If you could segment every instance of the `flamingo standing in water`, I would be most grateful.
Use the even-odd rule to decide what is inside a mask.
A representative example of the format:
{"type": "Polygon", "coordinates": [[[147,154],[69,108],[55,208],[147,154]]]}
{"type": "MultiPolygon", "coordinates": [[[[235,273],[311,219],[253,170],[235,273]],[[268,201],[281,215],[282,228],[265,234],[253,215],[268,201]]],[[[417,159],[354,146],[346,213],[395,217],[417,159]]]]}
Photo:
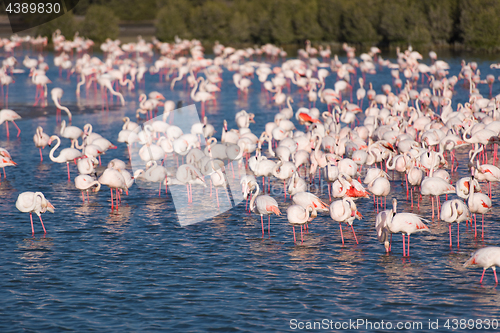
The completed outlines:
{"type": "Polygon", "coordinates": [[[86,191],[87,195],[87,199],[89,202],[89,194],[88,196],[89,189],[93,188],[94,193],[95,192],[99,192],[101,184],[94,178],[92,176],[85,174],[86,175],[82,174],[75,178],[75,187],[80,190],[82,191],[82,199],[84,203],[85,201],[84,191],[86,191]]]}
{"type": "Polygon", "coordinates": [[[423,223],[421,218],[415,214],[409,213],[397,213],[397,201],[394,197],[393,202],[393,207],[392,214],[389,214],[387,218],[386,225],[387,228],[390,233],[402,233],[403,239],[403,256],[410,256],[410,235],[416,232],[429,231],[429,228],[423,223]],[[405,233],[408,237],[407,252],[405,245],[405,233]]]}
{"type": "Polygon", "coordinates": [[[457,248],[459,248],[460,230],[460,222],[467,221],[470,217],[470,212],[466,204],[462,200],[458,199],[452,199],[444,202],[441,209],[441,219],[444,221],[449,223],[449,228],[450,248],[452,247],[451,224],[455,222],[457,223],[457,228],[458,232],[457,237],[457,248]]]}
{"type": "Polygon", "coordinates": [[[246,189],[244,197],[247,198],[249,193],[253,190],[256,192],[252,194],[252,198],[250,202],[250,210],[257,214],[261,216],[262,234],[264,237],[263,215],[268,215],[268,233],[270,233],[270,215],[274,214],[279,216],[281,213],[279,209],[278,204],[275,199],[267,195],[259,195],[260,190],[258,185],[256,181],[251,180],[245,188],[246,189]]]}
{"type": "Polygon", "coordinates": [[[0,168],[3,168],[4,176],[4,178],[6,178],[5,167],[8,166],[15,166],[18,164],[13,161],[11,156],[9,152],[5,149],[4,148],[0,148],[0,168]]]}
{"type": "MultiPolygon", "coordinates": [[[[471,213],[474,213],[474,219],[475,237],[477,237],[476,217],[476,213],[482,214],[482,238],[484,238],[484,214],[491,210],[492,206],[491,199],[486,195],[482,193],[476,193],[472,190],[469,190],[469,196],[467,201],[468,207],[471,213]]],[[[469,189],[473,188],[474,184],[474,176],[471,176],[469,183],[469,189]]],[[[474,167],[471,168],[472,173],[474,173],[474,167]]]]}
{"type": "Polygon", "coordinates": [[[471,265],[478,265],[483,267],[483,272],[480,281],[482,283],[484,276],[486,270],[491,267],[494,273],[495,279],[496,284],[498,284],[498,279],[496,273],[496,266],[500,266],[500,247],[489,246],[478,250],[473,253],[470,258],[465,262],[463,266],[467,267],[471,265]]]}
{"type": "Polygon", "coordinates": [[[5,101],[5,106],[8,107],[8,97],[9,85],[14,82],[13,78],[5,73],[6,72],[1,73],[0,71],[0,85],[2,96],[2,97],[5,101]],[[4,96],[4,86],[6,86],[6,90],[5,97],[4,96]]]}
{"type": "Polygon", "coordinates": [[[21,116],[14,111],[9,109],[3,109],[1,110],[0,111],[0,125],[5,122],[6,124],[6,128],[7,138],[9,138],[9,131],[8,122],[11,121],[15,126],[18,130],[17,138],[20,135],[21,131],[15,122],[15,120],[21,119],[21,116]]]}
{"type": "Polygon", "coordinates": [[[196,92],[197,88],[198,90],[199,81],[200,80],[196,80],[196,82],[192,90],[190,95],[192,100],[196,102],[201,102],[202,108],[201,118],[203,119],[205,115],[205,103],[210,100],[214,100],[215,102],[215,98],[211,93],[207,92],[200,91],[196,92]]]}
{"type": "Polygon", "coordinates": [[[118,190],[121,189],[125,190],[125,191],[128,196],[128,189],[127,184],[125,179],[120,171],[112,168],[107,168],[101,176],[99,177],[98,182],[101,184],[106,185],[110,188],[111,196],[111,209],[113,210],[114,206],[113,201],[113,189],[117,190],[116,191],[116,209],[118,209],[118,201],[120,197],[118,190]]]}
{"type": "Polygon", "coordinates": [[[40,100],[43,107],[44,105],[45,107],[45,102],[47,95],[47,85],[48,83],[52,83],[52,81],[46,76],[44,71],[34,70],[36,69],[32,68],[30,74],[32,78],[32,82],[36,84],[36,92],[35,101],[33,105],[33,107],[37,105],[40,100]]]}
{"type": "Polygon", "coordinates": [[[350,225],[357,244],[358,242],[356,235],[353,228],[353,222],[355,218],[363,219],[363,217],[357,209],[356,205],[351,198],[343,198],[342,200],[338,200],[333,202],[330,206],[330,215],[333,220],[339,222],[340,231],[342,240],[342,245],[344,245],[344,241],[342,229],[342,222],[346,222],[350,225]]]}
{"type": "Polygon", "coordinates": [[[294,243],[296,243],[295,229],[295,225],[300,225],[301,229],[301,243],[303,243],[303,226],[305,225],[317,216],[317,213],[313,205],[307,205],[305,208],[300,205],[291,205],[287,210],[287,217],[290,224],[292,224],[294,237],[294,243]]]}
{"type": "Polygon", "coordinates": [[[78,150],[74,148],[66,148],[62,149],[57,157],[54,156],[55,151],[59,148],[61,141],[59,137],[55,135],[50,137],[48,144],[50,146],[53,141],[57,141],[57,144],[52,148],[50,152],[49,157],[53,162],[60,163],[66,163],[67,165],[68,177],[68,181],[70,181],[70,177],[69,162],[74,161],[82,156],[82,153],[78,150]]]}
{"type": "Polygon", "coordinates": [[[41,217],[41,213],[48,211],[54,213],[54,207],[45,197],[42,192],[22,192],[18,197],[16,203],[16,207],[19,211],[27,213],[28,211],[30,214],[31,225],[32,231],[32,235],[34,235],[34,230],[32,216],[32,212],[38,215],[44,231],[44,234],[46,234],[46,230],[41,217]]]}
{"type": "Polygon", "coordinates": [[[36,134],[32,137],[36,147],[39,148],[40,154],[40,158],[41,162],[43,162],[42,149],[46,147],[48,144],[50,140],[50,138],[47,134],[43,132],[43,128],[39,125],[36,130],[36,134]]]}
{"type": "Polygon", "coordinates": [[[364,87],[363,86],[364,82],[363,78],[359,78],[359,83],[360,87],[357,91],[356,93],[357,97],[358,106],[362,107],[363,103],[363,101],[366,95],[366,91],[364,87]]]}
{"type": "Polygon", "coordinates": [[[63,91],[61,88],[57,87],[51,90],[51,97],[53,101],[57,108],[56,115],[56,121],[61,120],[61,110],[63,110],[67,113],[68,117],[68,122],[71,123],[72,117],[72,115],[70,111],[67,107],[60,105],[60,101],[63,95],[63,91]]]}

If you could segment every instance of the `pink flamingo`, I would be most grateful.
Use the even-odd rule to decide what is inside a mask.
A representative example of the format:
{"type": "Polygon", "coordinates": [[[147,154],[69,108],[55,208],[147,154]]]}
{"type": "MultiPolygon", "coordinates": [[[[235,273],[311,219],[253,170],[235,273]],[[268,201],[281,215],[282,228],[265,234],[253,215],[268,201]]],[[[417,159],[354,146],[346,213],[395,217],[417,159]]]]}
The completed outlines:
{"type": "Polygon", "coordinates": [[[496,266],[500,266],[500,247],[489,246],[478,250],[473,253],[470,258],[465,262],[463,266],[467,267],[471,265],[478,265],[483,267],[483,272],[480,281],[482,283],[484,276],[486,270],[491,267],[494,273],[495,279],[496,284],[498,284],[498,279],[496,273],[496,266]]]}
{"type": "Polygon", "coordinates": [[[9,134],[8,121],[12,121],[12,122],[18,130],[17,138],[20,135],[21,131],[15,122],[15,120],[21,119],[21,116],[14,111],[9,109],[3,109],[1,110],[0,111],[0,125],[5,122],[6,124],[6,128],[7,138],[9,138],[9,134]]]}
{"type": "Polygon", "coordinates": [[[16,203],[16,207],[19,211],[24,212],[29,212],[30,216],[32,231],[32,235],[34,235],[34,230],[32,216],[32,212],[38,215],[44,231],[44,234],[46,234],[46,230],[41,217],[41,213],[48,211],[54,213],[54,207],[45,197],[42,192],[22,192],[18,197],[16,203]]]}
{"type": "MultiPolygon", "coordinates": [[[[482,214],[482,238],[484,238],[484,214],[491,210],[492,206],[491,199],[486,195],[482,193],[476,193],[472,190],[469,190],[469,196],[467,202],[468,207],[471,213],[474,213],[474,219],[475,237],[477,237],[476,218],[476,213],[482,214]]],[[[469,189],[474,186],[474,176],[471,176],[469,183],[469,189]]],[[[471,170],[474,174],[474,169],[472,166],[471,170]]]]}
{"type": "Polygon", "coordinates": [[[344,245],[344,241],[342,229],[342,222],[346,222],[350,225],[357,244],[358,242],[356,235],[353,228],[353,222],[355,218],[362,219],[363,217],[357,208],[354,202],[351,198],[343,198],[342,200],[338,200],[333,202],[330,206],[330,215],[333,220],[339,222],[340,231],[342,240],[342,245],[344,245]]]}
{"type": "Polygon", "coordinates": [[[32,137],[36,147],[39,148],[40,154],[40,158],[41,162],[43,162],[42,149],[46,147],[48,144],[50,140],[50,138],[47,134],[43,132],[43,128],[39,125],[36,130],[36,134],[32,137]]]}
{"type": "Polygon", "coordinates": [[[403,256],[410,256],[410,235],[416,232],[429,231],[429,229],[416,214],[408,213],[397,213],[397,200],[393,198],[393,207],[392,214],[389,214],[386,222],[386,226],[389,232],[394,233],[402,233],[403,239],[403,256]],[[408,235],[408,239],[407,252],[405,246],[405,234],[408,235]]]}
{"type": "Polygon", "coordinates": [[[257,214],[261,216],[262,234],[264,237],[263,215],[268,215],[268,233],[270,233],[270,215],[274,214],[279,216],[281,213],[279,209],[278,204],[275,199],[267,195],[259,195],[260,190],[258,185],[256,181],[251,180],[246,188],[245,199],[251,191],[255,189],[255,193],[252,194],[252,198],[250,202],[250,210],[257,214]]]}
{"type": "Polygon", "coordinates": [[[305,208],[299,205],[291,205],[287,210],[287,217],[290,224],[292,224],[294,236],[294,243],[296,243],[295,228],[296,225],[300,225],[301,229],[301,243],[303,243],[303,226],[307,225],[307,223],[311,221],[318,215],[313,205],[307,205],[305,208]]]}
{"type": "Polygon", "coordinates": [[[57,141],[57,144],[52,148],[50,152],[49,157],[53,162],[60,163],[66,163],[67,165],[68,177],[68,181],[70,181],[70,177],[69,162],[72,161],[76,161],[76,159],[81,158],[82,154],[80,151],[74,148],[68,148],[62,149],[57,157],[54,156],[55,151],[59,148],[61,141],[59,137],[55,135],[50,137],[48,144],[50,146],[53,141],[57,141]]]}
{"type": "Polygon", "coordinates": [[[454,200],[449,200],[443,203],[441,210],[441,219],[449,224],[450,249],[452,247],[451,224],[455,222],[457,223],[457,228],[458,232],[457,237],[457,248],[459,248],[460,230],[460,222],[467,221],[470,217],[470,212],[466,204],[462,200],[456,199],[452,199],[454,200]]]}

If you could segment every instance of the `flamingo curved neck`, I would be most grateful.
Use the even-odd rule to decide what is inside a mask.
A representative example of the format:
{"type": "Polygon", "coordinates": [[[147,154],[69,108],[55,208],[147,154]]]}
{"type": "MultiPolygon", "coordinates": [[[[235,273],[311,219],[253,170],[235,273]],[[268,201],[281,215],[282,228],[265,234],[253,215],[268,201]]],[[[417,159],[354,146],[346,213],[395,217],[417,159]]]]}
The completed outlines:
{"type": "Polygon", "coordinates": [[[259,194],[260,190],[258,185],[256,183],[256,189],[255,193],[252,197],[252,198],[250,202],[250,208],[253,210],[255,207],[255,201],[257,197],[259,194]]]}
{"type": "Polygon", "coordinates": [[[59,148],[61,141],[59,137],[56,137],[57,143],[51,150],[49,156],[50,159],[55,162],[59,159],[60,155],[58,157],[54,157],[54,155],[55,151],[59,148]]]}

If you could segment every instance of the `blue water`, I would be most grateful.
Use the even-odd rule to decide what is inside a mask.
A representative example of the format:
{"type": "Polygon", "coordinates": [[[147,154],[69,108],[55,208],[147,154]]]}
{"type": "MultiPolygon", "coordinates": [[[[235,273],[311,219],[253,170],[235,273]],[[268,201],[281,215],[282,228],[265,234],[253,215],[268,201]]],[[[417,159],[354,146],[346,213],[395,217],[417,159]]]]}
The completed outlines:
{"type": "MultiPolygon", "coordinates": [[[[363,319],[374,322],[420,321],[428,331],[428,320],[439,320],[439,331],[450,331],[443,326],[447,319],[498,319],[499,294],[490,269],[482,284],[478,284],[482,269],[461,267],[472,251],[486,245],[497,245],[500,234],[497,201],[493,196],[494,210],[485,216],[485,239],[474,239],[474,232],[462,225],[460,249],[456,249],[456,225],[453,230],[453,251],[448,246],[448,224],[435,220],[429,223],[431,233],[414,235],[411,239],[411,258],[402,258],[401,235],[394,235],[393,252],[387,256],[374,231],[375,212],[371,198],[358,200],[358,207],[365,219],[354,223],[359,245],[355,243],[351,232],[344,228],[346,243],[342,246],[338,226],[326,213],[316,217],[302,243],[293,244],[292,229],[286,218],[286,209],[291,201],[276,195],[283,216],[271,218],[271,234],[262,238],[259,217],[245,212],[244,203],[207,221],[185,227],[179,225],[170,195],[159,197],[155,190],[133,186],[117,211],[110,209],[109,191],[105,185],[100,192],[91,194],[89,204],[82,203],[80,193],[66,177],[66,165],[51,162],[48,157],[49,147],[45,148],[43,164],[32,140],[36,127],[41,125],[49,135],[59,131],[52,102],[46,107],[33,107],[35,89],[26,73],[15,75],[16,83],[10,87],[9,106],[23,117],[18,123],[22,131],[20,138],[15,138],[16,130],[10,125],[11,138],[7,141],[3,124],[0,128],[0,147],[7,148],[19,166],[6,168],[7,176],[0,184],[0,275],[0,332],[37,331],[87,331],[110,332],[148,331],[281,332],[294,330],[291,321],[345,321],[363,319]],[[44,235],[35,215],[35,237],[31,237],[29,216],[15,209],[16,196],[25,191],[42,191],[55,207],[55,212],[42,215],[48,234],[44,235]]],[[[95,132],[100,133],[116,144],[123,116],[134,117],[140,91],[124,92],[127,103],[125,107],[113,105],[110,111],[102,111],[100,96],[85,98],[85,91],[79,103],[75,97],[76,78],[58,78],[58,70],[52,66],[48,74],[53,82],[48,89],[58,86],[66,90],[61,102],[74,112],[73,125],[93,124],[95,132]]],[[[235,128],[234,113],[243,109],[255,113],[256,124],[251,125],[252,132],[260,134],[266,122],[272,121],[278,107],[268,105],[255,77],[248,100],[238,99],[231,72],[224,70],[224,79],[218,105],[207,107],[209,122],[215,126],[220,137],[223,120],[227,119],[230,128],[235,128]]],[[[158,77],[146,74],[146,91],[159,90],[169,99],[191,103],[181,84],[171,91],[168,82],[158,83],[158,77]]],[[[398,198],[400,211],[411,211],[399,175],[395,175],[391,195],[398,198]]],[[[390,70],[384,69],[376,75],[367,77],[379,93],[381,84],[391,82],[390,70]]],[[[103,155],[103,165],[113,158],[128,160],[126,144],[118,144],[118,148],[103,155]]],[[[420,208],[412,210],[430,219],[430,199],[424,198],[420,208]]],[[[467,174],[465,148],[459,151],[459,177],[467,174]]],[[[468,89],[458,84],[454,104],[468,99],[468,89]]],[[[461,58],[450,56],[451,74],[458,75],[461,58]]],[[[482,76],[500,73],[489,69],[490,62],[479,61],[482,76]]],[[[306,104],[294,90],[295,109],[306,104]]],[[[488,95],[488,85],[480,85],[481,93],[488,95]]],[[[333,87],[335,75],[328,77],[328,86],[333,87]]],[[[494,95],[500,93],[500,84],[494,84],[494,95]]],[[[76,167],[71,165],[72,181],[76,175],[76,167]]],[[[358,331],[372,331],[369,327],[361,325],[358,331]]],[[[325,192],[319,195],[328,203],[328,196],[325,192]]],[[[47,54],[47,62],[52,65],[52,54],[47,54]]],[[[493,184],[493,194],[497,193],[499,185],[493,184]]],[[[273,186],[280,187],[282,182],[273,181],[273,186]]],[[[69,145],[68,140],[63,140],[63,148],[69,145]]]]}

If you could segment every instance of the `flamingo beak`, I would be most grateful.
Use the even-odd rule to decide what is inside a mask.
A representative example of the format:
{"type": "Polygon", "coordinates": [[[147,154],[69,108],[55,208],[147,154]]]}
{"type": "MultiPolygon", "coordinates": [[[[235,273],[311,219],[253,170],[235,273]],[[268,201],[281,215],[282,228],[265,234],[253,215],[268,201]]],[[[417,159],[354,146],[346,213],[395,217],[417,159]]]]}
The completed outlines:
{"type": "Polygon", "coordinates": [[[363,219],[363,218],[362,214],[358,211],[356,209],[355,214],[355,216],[359,219],[363,219]]]}
{"type": "Polygon", "coordinates": [[[50,212],[54,213],[55,208],[51,203],[47,201],[47,210],[50,212]]]}

